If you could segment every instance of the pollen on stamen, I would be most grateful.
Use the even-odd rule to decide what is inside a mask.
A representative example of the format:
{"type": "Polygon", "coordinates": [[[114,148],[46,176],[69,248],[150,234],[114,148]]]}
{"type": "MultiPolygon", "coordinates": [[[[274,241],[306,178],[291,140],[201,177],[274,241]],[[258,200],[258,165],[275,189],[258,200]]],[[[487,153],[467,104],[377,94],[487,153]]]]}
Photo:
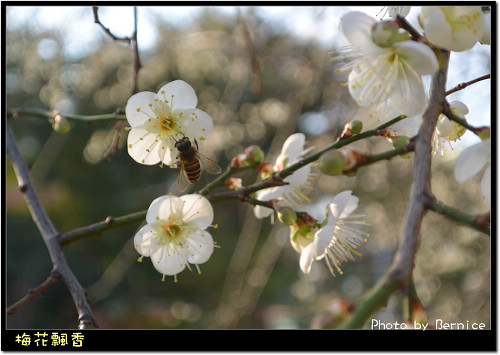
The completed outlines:
{"type": "MultiPolygon", "coordinates": [[[[138,262],[142,262],[143,260],[142,256],[140,256],[137,260],[138,262]]],[[[136,246],[137,248],[137,245],[136,246]]]]}
{"type": "Polygon", "coordinates": [[[138,112],[142,111],[141,110],[139,107],[135,110],[138,112]]]}

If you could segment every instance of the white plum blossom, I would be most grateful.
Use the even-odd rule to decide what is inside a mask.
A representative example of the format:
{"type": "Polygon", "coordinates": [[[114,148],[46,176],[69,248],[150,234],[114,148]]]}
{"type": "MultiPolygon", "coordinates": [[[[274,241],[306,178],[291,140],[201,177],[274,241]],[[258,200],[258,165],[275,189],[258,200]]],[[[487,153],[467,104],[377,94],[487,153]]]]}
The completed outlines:
{"type": "MultiPolygon", "coordinates": [[[[287,185],[273,187],[257,191],[256,198],[262,201],[279,200],[279,206],[299,207],[305,201],[310,201],[305,194],[310,190],[311,168],[309,163],[284,179],[287,185]]],[[[306,141],[305,135],[301,133],[295,133],[288,137],[284,143],[280,154],[277,158],[273,167],[273,172],[277,173],[281,171],[296,162],[299,161],[305,152],[304,148],[306,141]]],[[[270,216],[274,211],[270,208],[259,206],[254,207],[254,213],[257,218],[264,218],[270,216]]]]}
{"type": "MultiPolygon", "coordinates": [[[[445,149],[444,144],[447,143],[452,150],[450,142],[458,140],[466,132],[466,128],[458,123],[441,114],[438,120],[433,140],[433,155],[438,154],[443,157],[445,149]]],[[[465,120],[465,115],[469,113],[469,111],[466,105],[459,101],[454,101],[449,103],[451,112],[465,120]]]]}
{"type": "Polygon", "coordinates": [[[335,196],[331,204],[328,206],[326,223],[315,233],[313,241],[306,246],[301,246],[300,266],[302,271],[307,274],[310,272],[312,264],[315,260],[325,259],[327,266],[334,277],[336,271],[342,275],[341,263],[354,259],[353,254],[360,256],[360,254],[354,250],[364,242],[366,242],[369,235],[362,230],[363,226],[367,226],[366,216],[353,214],[358,206],[358,198],[352,194],[352,191],[348,190],[342,192],[335,196]]]}
{"type": "Polygon", "coordinates": [[[455,168],[455,177],[458,182],[462,183],[478,173],[484,168],[485,169],[481,179],[480,186],[481,192],[485,199],[486,204],[491,207],[491,142],[490,137],[478,143],[471,146],[464,150],[457,160],[455,168]]]}
{"type": "Polygon", "coordinates": [[[429,41],[439,47],[452,51],[460,52],[472,48],[478,41],[482,40],[486,31],[486,23],[481,6],[424,6],[419,16],[419,20],[425,31],[425,35],[429,41]]]}
{"type": "Polygon", "coordinates": [[[130,97],[126,107],[126,114],[127,120],[131,127],[128,137],[128,152],[133,159],[141,164],[152,165],[161,162],[169,167],[176,162],[178,151],[175,147],[176,141],[184,136],[188,137],[192,140],[204,140],[212,130],[213,126],[212,118],[205,112],[196,108],[197,98],[195,91],[190,85],[180,79],[164,85],[157,93],[149,92],[140,92],[130,97]]]}
{"type": "Polygon", "coordinates": [[[426,45],[419,42],[408,40],[397,41],[392,44],[380,46],[375,43],[372,33],[379,21],[361,12],[354,11],[344,15],[340,21],[339,29],[346,39],[351,50],[348,54],[339,54],[335,59],[340,62],[345,59],[351,60],[346,64],[336,70],[348,73],[348,85],[350,94],[361,107],[371,107],[379,105],[389,100],[400,113],[409,116],[413,116],[422,112],[426,105],[426,96],[421,76],[434,74],[438,68],[438,63],[434,52],[426,45]]]}
{"type": "Polygon", "coordinates": [[[180,197],[169,195],[159,197],[152,202],[147,212],[146,219],[147,224],[138,231],[134,238],[134,244],[137,251],[141,256],[139,262],[144,257],[150,257],[156,270],[163,274],[163,281],[166,275],[173,275],[177,282],[176,275],[187,267],[190,269],[189,264],[194,264],[200,273],[198,265],[206,262],[213,252],[214,242],[211,235],[206,230],[211,224],[213,220],[213,209],[209,201],[203,196],[196,194],[187,194],[180,197]]]}

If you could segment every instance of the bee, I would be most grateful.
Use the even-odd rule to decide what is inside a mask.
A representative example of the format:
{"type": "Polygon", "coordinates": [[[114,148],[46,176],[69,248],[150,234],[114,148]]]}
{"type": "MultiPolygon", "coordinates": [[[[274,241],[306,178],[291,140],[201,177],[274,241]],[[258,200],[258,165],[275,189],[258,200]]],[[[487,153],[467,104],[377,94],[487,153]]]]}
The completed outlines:
{"type": "Polygon", "coordinates": [[[180,140],[176,141],[175,146],[179,152],[177,156],[177,167],[179,168],[178,183],[179,191],[183,192],[192,184],[198,181],[200,177],[202,166],[209,174],[218,174],[222,171],[219,165],[214,161],[205,156],[198,151],[198,144],[196,140],[194,140],[196,147],[191,143],[188,137],[183,136],[180,140]]]}

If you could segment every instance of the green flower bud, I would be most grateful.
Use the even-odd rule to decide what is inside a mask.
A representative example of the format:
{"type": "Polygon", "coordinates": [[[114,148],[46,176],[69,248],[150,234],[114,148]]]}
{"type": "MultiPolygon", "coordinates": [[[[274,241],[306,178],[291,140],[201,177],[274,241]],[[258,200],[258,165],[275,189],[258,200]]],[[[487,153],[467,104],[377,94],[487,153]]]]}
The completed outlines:
{"type": "Polygon", "coordinates": [[[293,209],[289,207],[283,207],[278,210],[277,214],[278,218],[283,224],[288,225],[292,225],[296,222],[297,218],[297,215],[293,209]]]}
{"type": "Polygon", "coordinates": [[[260,147],[255,145],[249,146],[251,147],[246,148],[244,154],[248,157],[244,160],[249,164],[256,163],[260,163],[264,161],[264,153],[260,147]]]}
{"type": "Polygon", "coordinates": [[[54,116],[54,118],[50,120],[52,124],[53,129],[57,132],[61,134],[65,134],[69,132],[71,128],[71,126],[69,122],[65,117],[58,113],[54,116]]]}
{"type": "Polygon", "coordinates": [[[355,134],[359,134],[362,130],[363,126],[362,122],[358,120],[355,120],[348,123],[348,124],[350,128],[351,133],[355,134]]]}
{"type": "Polygon", "coordinates": [[[344,129],[340,137],[343,138],[348,138],[360,133],[362,129],[362,122],[357,120],[353,120],[348,123],[344,126],[344,129]]]}
{"type": "Polygon", "coordinates": [[[343,155],[336,150],[332,150],[323,154],[319,159],[319,169],[323,174],[333,176],[342,174],[346,164],[343,155]]]}

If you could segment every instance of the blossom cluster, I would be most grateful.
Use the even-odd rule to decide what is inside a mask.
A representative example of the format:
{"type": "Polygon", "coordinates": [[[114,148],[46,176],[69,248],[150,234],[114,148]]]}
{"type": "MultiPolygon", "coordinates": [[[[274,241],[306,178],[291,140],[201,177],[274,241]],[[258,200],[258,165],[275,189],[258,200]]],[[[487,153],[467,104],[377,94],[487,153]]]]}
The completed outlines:
{"type": "MultiPolygon", "coordinates": [[[[339,63],[336,70],[346,74],[349,93],[359,106],[378,110],[381,106],[407,118],[381,134],[393,142],[409,142],[403,137],[416,135],[410,122],[419,121],[427,103],[427,94],[422,78],[436,73],[440,68],[439,49],[458,52],[468,50],[478,43],[489,43],[489,19],[479,6],[424,6],[419,15],[419,23],[424,33],[419,39],[402,25],[403,18],[411,11],[409,6],[387,8],[390,19],[379,21],[361,12],[355,11],[346,14],[340,19],[339,30],[345,38],[348,47],[334,52],[332,58],[339,63]]],[[[273,164],[264,162],[264,154],[258,146],[251,146],[232,160],[231,169],[254,166],[263,179],[275,176],[294,165],[293,174],[287,174],[280,185],[259,190],[253,196],[255,200],[254,213],[257,218],[265,218],[277,214],[280,221],[289,227],[291,245],[300,255],[299,266],[304,273],[309,273],[314,261],[323,259],[332,274],[342,274],[341,264],[361,255],[356,249],[367,240],[367,216],[356,213],[359,199],[349,190],[338,193],[327,207],[326,218],[320,221],[299,210],[303,204],[311,202],[307,195],[312,190],[314,175],[310,164],[300,164],[308,152],[305,134],[295,133],[286,139],[280,153],[273,164]]],[[[193,88],[181,79],[162,86],[157,93],[143,92],[131,96],[126,107],[126,116],[131,128],[128,137],[128,152],[135,161],[147,165],[161,164],[172,168],[181,167],[179,141],[187,138],[194,142],[206,140],[213,127],[213,120],[207,113],[197,108],[197,97],[193,88]]],[[[213,252],[215,244],[210,233],[205,230],[212,226],[214,215],[212,206],[208,199],[198,194],[188,194],[178,197],[170,194],[156,198],[151,204],[146,215],[146,224],[135,234],[134,245],[141,257],[150,257],[154,266],[163,276],[172,275],[177,281],[177,274],[194,264],[197,268],[208,260],[213,252]]],[[[485,168],[481,182],[481,190],[489,206],[491,193],[490,138],[485,136],[482,142],[466,150],[457,161],[455,172],[456,180],[462,183],[485,168]]],[[[459,120],[464,122],[469,110],[463,102],[454,101],[449,104],[450,111],[460,120],[441,115],[435,128],[433,153],[443,155],[445,144],[460,139],[466,130],[459,120]]],[[[348,173],[350,169],[368,157],[350,146],[324,154],[319,163],[320,172],[330,176],[348,173]]],[[[344,130],[340,139],[346,139],[362,132],[362,122],[355,121],[344,130]]],[[[225,180],[224,186],[234,190],[242,189],[242,179],[232,177],[225,180]]],[[[192,169],[197,171],[200,167],[194,150],[190,156],[192,169]]]]}

